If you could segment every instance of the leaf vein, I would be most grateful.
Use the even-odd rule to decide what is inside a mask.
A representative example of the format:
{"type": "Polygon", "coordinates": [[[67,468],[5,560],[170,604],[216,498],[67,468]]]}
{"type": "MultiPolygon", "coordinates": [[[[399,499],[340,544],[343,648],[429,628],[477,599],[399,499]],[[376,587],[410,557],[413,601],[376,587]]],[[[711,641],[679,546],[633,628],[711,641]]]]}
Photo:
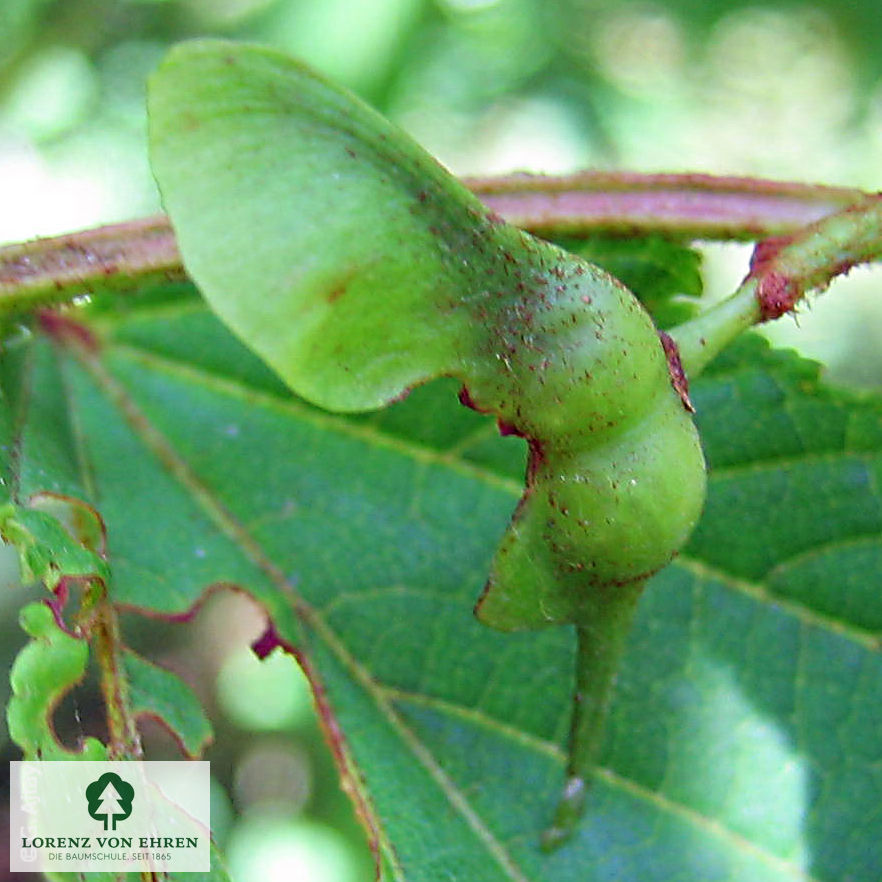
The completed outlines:
{"type": "MultiPolygon", "coordinates": [[[[760,846],[727,827],[719,820],[703,815],[686,805],[671,799],[662,792],[648,788],[606,766],[597,766],[594,775],[616,789],[623,791],[640,800],[651,804],[664,813],[676,816],[726,842],[739,851],[748,852],[774,868],[804,882],[820,882],[802,869],[765,850],[760,846]]],[[[495,719],[478,709],[467,707],[433,696],[401,690],[393,687],[379,686],[390,700],[413,704],[455,716],[468,722],[499,734],[551,759],[563,767],[566,762],[566,753],[560,746],[495,719]]]]}
{"type": "Polygon", "coordinates": [[[292,416],[310,425],[391,450],[418,463],[443,466],[501,490],[516,498],[522,496],[523,488],[521,482],[461,459],[451,453],[413,442],[380,430],[370,424],[350,420],[343,415],[317,409],[294,397],[282,398],[246,385],[238,380],[218,376],[200,368],[126,344],[115,343],[113,347],[115,352],[143,366],[186,381],[200,383],[205,387],[249,403],[292,416]]]}
{"type": "Polygon", "coordinates": [[[681,553],[669,566],[680,567],[703,579],[718,581],[730,589],[746,595],[766,607],[777,607],[783,612],[794,617],[800,622],[847,639],[868,651],[876,653],[882,652],[882,648],[877,635],[851,623],[847,623],[788,598],[782,597],[770,592],[766,586],[758,582],[752,582],[696,557],[681,553]]]}

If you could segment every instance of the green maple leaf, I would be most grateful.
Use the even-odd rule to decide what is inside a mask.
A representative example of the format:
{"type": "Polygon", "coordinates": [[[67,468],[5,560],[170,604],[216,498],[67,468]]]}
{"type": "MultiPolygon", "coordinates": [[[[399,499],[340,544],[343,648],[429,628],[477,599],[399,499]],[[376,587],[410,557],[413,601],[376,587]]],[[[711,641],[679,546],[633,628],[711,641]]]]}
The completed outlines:
{"type": "Polygon", "coordinates": [[[876,880],[880,870],[879,764],[882,685],[880,595],[873,591],[882,552],[882,511],[875,478],[882,462],[882,405],[823,389],[811,365],[749,342],[722,358],[693,389],[711,470],[707,511],[689,548],[653,580],[638,612],[585,822],[572,843],[550,857],[537,850],[537,837],[555,802],[565,757],[572,645],[566,628],[533,634],[500,635],[476,623],[470,611],[520,488],[524,451],[519,439],[498,437],[490,421],[458,406],[450,382],[432,383],[392,409],[365,418],[328,415],[294,398],[194,300],[131,312],[81,314],[101,344],[90,354],[39,338],[7,346],[4,381],[26,382],[34,392],[19,422],[18,493],[52,490],[89,496],[77,479],[77,457],[86,450],[105,521],[114,601],[165,615],[184,612],[215,582],[242,585],[265,605],[281,638],[297,647],[323,692],[322,712],[339,728],[346,775],[388,860],[390,879],[675,879],[682,878],[876,880]],[[63,419],[49,421],[40,400],[53,400],[62,374],[68,391],[63,419]],[[80,454],[65,443],[64,425],[77,424],[80,454]],[[22,358],[26,370],[7,370],[22,358]]]}

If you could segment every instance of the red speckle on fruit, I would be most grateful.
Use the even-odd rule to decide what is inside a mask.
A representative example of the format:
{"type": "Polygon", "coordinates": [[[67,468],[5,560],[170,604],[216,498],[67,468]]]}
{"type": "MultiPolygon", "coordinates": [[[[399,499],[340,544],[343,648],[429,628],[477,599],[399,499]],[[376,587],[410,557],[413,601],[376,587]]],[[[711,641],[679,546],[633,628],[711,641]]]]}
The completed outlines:
{"type": "Polygon", "coordinates": [[[690,413],[694,413],[695,409],[689,397],[689,389],[688,378],[682,365],[677,345],[673,338],[664,331],[659,331],[659,336],[667,361],[672,386],[678,394],[685,409],[690,413]]]}

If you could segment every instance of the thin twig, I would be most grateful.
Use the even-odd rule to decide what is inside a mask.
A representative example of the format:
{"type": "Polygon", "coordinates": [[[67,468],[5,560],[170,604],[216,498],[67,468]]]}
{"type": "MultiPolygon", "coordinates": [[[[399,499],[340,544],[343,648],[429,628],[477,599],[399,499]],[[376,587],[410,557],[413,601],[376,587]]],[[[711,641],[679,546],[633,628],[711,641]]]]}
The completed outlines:
{"type": "MultiPolygon", "coordinates": [[[[545,235],[636,234],[658,233],[677,238],[756,240],[790,234],[807,224],[865,198],[865,192],[855,189],[704,175],[674,175],[588,172],[562,177],[521,175],[465,181],[491,209],[522,228],[545,235]]],[[[0,317],[28,313],[36,308],[69,302],[78,296],[96,293],[133,291],[154,282],[186,279],[174,234],[165,215],[158,216],[0,248],[0,317]]]]}
{"type": "Polygon", "coordinates": [[[167,218],[161,215],[40,240],[0,248],[0,315],[18,314],[51,305],[68,302],[78,296],[110,291],[134,291],[151,283],[186,279],[174,234],[167,218]]]}
{"type": "Polygon", "coordinates": [[[860,189],[697,174],[644,174],[624,172],[584,172],[572,175],[554,177],[523,174],[465,181],[487,204],[508,221],[538,234],[583,236],[594,233],[633,234],[657,232],[676,238],[751,241],[773,236],[784,235],[860,200],[866,194],[860,189]]]}
{"type": "Polygon", "coordinates": [[[807,292],[825,288],[831,281],[859,264],[882,259],[882,193],[865,198],[849,208],[821,219],[788,236],[768,239],[758,244],[753,256],[750,271],[741,285],[733,295],[685,324],[673,330],[671,334],[678,346],[683,366],[690,376],[696,375],[715,355],[744,330],[752,325],[775,319],[793,310],[807,292]]]}

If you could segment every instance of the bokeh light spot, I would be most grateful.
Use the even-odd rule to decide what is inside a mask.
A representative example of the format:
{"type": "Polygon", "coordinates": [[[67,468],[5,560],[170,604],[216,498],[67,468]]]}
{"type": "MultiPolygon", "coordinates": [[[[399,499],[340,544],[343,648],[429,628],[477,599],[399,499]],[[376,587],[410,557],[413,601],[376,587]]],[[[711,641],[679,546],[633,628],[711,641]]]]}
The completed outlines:
{"type": "Polygon", "coordinates": [[[244,729],[255,731],[273,731],[293,728],[312,719],[312,699],[307,679],[292,656],[277,650],[261,662],[250,649],[242,648],[229,656],[222,665],[217,678],[218,701],[228,717],[244,729]]]}
{"type": "Polygon", "coordinates": [[[331,828],[321,824],[264,812],[251,812],[235,826],[228,843],[227,860],[232,879],[236,882],[357,882],[357,864],[347,842],[331,828]]]}

